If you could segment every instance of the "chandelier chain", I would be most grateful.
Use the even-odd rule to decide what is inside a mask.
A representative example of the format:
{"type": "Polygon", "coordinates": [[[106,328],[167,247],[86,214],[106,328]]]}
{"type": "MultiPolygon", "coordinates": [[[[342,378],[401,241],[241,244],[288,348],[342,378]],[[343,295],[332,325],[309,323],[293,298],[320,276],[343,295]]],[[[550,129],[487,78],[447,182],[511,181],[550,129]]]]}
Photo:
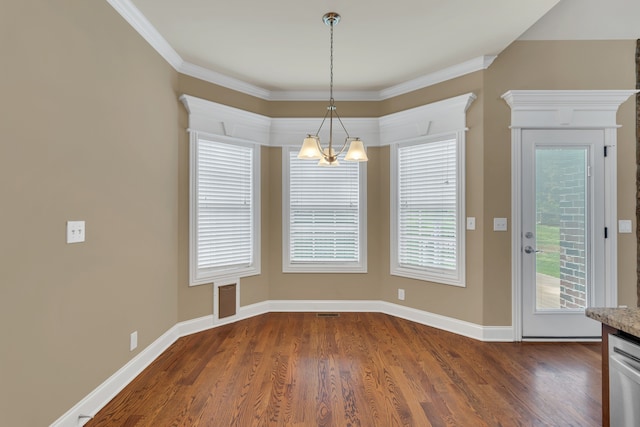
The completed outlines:
{"type": "Polygon", "coordinates": [[[333,89],[333,57],[334,35],[334,26],[335,22],[333,19],[330,24],[330,103],[333,107],[334,104],[333,89]]]}

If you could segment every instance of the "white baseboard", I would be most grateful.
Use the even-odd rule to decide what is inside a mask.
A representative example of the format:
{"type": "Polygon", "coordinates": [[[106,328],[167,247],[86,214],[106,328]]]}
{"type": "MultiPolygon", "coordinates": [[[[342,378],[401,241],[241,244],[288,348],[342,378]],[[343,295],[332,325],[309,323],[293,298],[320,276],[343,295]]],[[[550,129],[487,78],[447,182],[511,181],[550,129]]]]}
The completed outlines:
{"type": "Polygon", "coordinates": [[[265,301],[263,302],[257,303],[245,306],[241,306],[239,311],[241,319],[246,319],[252,317],[270,312],[270,301],[265,301]]]}
{"type": "Polygon", "coordinates": [[[380,301],[363,300],[273,300],[269,302],[269,312],[321,312],[325,311],[340,312],[380,312],[380,301]]]}
{"type": "Polygon", "coordinates": [[[52,424],[51,427],[73,427],[82,426],[92,417],[113,398],[139,374],[172,344],[179,338],[178,331],[178,325],[174,326],[133,358],[126,364],[52,424]]]}
{"type": "Polygon", "coordinates": [[[514,340],[512,326],[484,326],[383,301],[367,300],[331,300],[327,301],[311,300],[272,300],[240,307],[237,314],[231,318],[215,320],[213,314],[178,323],[142,351],[51,425],[50,427],[74,427],[83,426],[89,419],[80,416],[93,416],[101,409],[138,375],[179,338],[220,326],[270,312],[380,312],[482,341],[495,341],[510,342],[514,340]]]}
{"type": "Polygon", "coordinates": [[[381,308],[380,312],[391,315],[418,323],[454,333],[481,341],[490,341],[511,342],[514,340],[511,326],[484,326],[416,309],[388,302],[380,301],[381,308]]]}
{"type": "Polygon", "coordinates": [[[315,312],[324,311],[347,312],[380,312],[468,337],[482,341],[512,342],[514,338],[511,326],[484,326],[396,304],[384,301],[368,300],[363,301],[359,300],[349,301],[337,300],[329,301],[307,300],[274,300],[269,302],[269,312],[315,312]]]}
{"type": "Polygon", "coordinates": [[[215,326],[214,321],[213,315],[209,315],[198,318],[186,321],[180,322],[174,327],[177,329],[178,337],[182,337],[210,329],[215,326]]]}

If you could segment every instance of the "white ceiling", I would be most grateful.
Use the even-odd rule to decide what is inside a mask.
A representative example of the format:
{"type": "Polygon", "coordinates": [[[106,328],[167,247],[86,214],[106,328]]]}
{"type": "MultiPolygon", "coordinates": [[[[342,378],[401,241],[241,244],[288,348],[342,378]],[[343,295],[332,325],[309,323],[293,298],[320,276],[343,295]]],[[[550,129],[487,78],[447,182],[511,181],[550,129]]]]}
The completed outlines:
{"type": "Polygon", "coordinates": [[[322,16],[329,11],[338,12],[343,18],[334,31],[334,82],[337,91],[380,91],[481,58],[498,54],[516,39],[595,39],[640,37],[640,0],[415,0],[333,0],[319,1],[297,0],[107,0],[116,8],[124,3],[142,17],[148,32],[156,32],[173,56],[180,58],[183,67],[204,72],[271,92],[327,90],[329,81],[329,28],[322,21],[322,16]]]}

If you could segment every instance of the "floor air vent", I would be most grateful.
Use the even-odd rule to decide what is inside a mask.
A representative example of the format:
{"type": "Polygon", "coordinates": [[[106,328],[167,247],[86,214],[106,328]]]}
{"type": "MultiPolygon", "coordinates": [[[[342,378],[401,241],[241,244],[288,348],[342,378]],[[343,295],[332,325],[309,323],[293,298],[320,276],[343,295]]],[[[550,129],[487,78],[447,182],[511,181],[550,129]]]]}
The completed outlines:
{"type": "Polygon", "coordinates": [[[316,316],[319,317],[340,317],[340,314],[338,313],[317,313],[316,316]]]}

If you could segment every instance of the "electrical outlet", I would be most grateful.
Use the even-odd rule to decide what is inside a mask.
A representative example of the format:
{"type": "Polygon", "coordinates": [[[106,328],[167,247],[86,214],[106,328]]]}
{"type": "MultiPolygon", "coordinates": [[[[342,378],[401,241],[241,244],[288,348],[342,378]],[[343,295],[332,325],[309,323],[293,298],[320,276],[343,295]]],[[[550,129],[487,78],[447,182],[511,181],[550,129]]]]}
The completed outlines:
{"type": "Polygon", "coordinates": [[[507,218],[494,218],[494,225],[493,230],[496,231],[507,231],[507,218]]]}
{"type": "Polygon", "coordinates": [[[67,243],[79,243],[85,241],[85,221],[67,221],[67,243]]]}
{"type": "Polygon", "coordinates": [[[130,351],[132,351],[136,349],[138,344],[138,338],[137,331],[134,331],[130,336],[130,351]]]}
{"type": "Polygon", "coordinates": [[[618,221],[619,233],[632,233],[632,221],[630,220],[620,220],[618,221]]]}
{"type": "Polygon", "coordinates": [[[398,299],[401,300],[405,300],[405,290],[403,289],[398,289],[398,299]]]}

